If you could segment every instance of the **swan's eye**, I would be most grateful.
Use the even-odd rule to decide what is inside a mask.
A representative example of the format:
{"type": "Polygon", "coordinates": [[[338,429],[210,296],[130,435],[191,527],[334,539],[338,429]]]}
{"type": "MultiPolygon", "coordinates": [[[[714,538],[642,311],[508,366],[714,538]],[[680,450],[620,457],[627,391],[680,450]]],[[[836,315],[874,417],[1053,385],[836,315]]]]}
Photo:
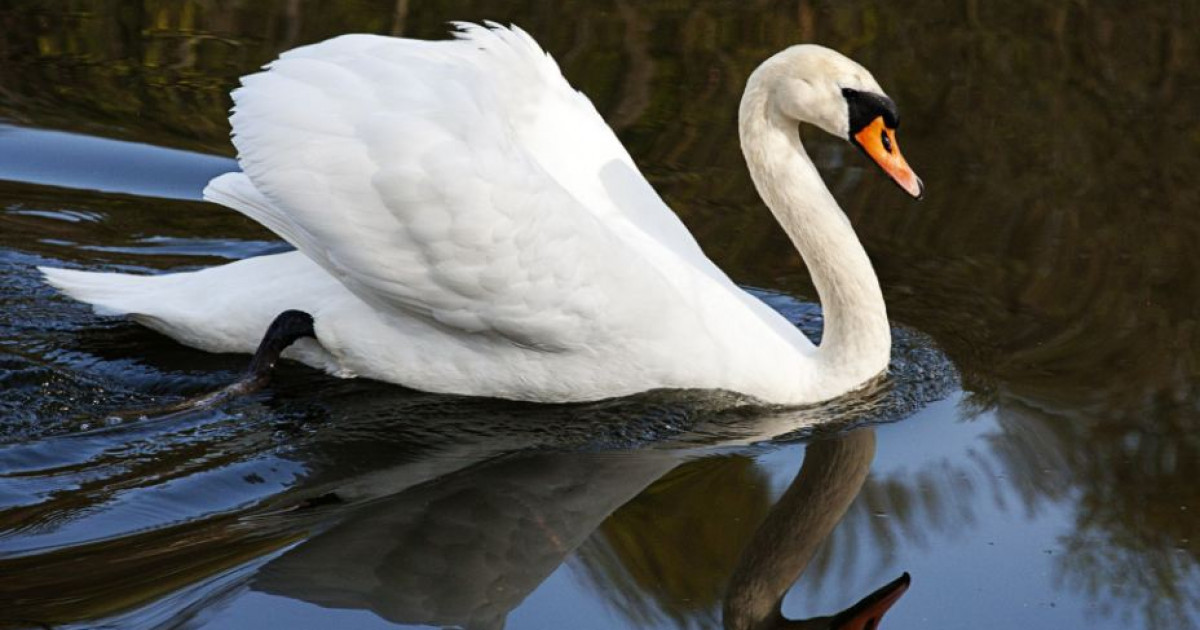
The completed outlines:
{"type": "Polygon", "coordinates": [[[883,147],[888,153],[892,153],[893,149],[891,140],[889,136],[886,128],[881,130],[881,142],[883,147]]]}

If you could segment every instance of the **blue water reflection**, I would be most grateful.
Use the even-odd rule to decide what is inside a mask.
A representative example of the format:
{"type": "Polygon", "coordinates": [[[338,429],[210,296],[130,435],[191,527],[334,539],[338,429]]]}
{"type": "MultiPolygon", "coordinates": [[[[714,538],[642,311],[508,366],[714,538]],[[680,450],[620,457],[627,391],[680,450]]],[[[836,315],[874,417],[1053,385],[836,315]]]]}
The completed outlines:
{"type": "Polygon", "coordinates": [[[126,193],[143,197],[175,199],[198,199],[205,183],[216,175],[237,170],[236,162],[229,158],[138,143],[43,129],[33,129],[0,124],[0,179],[46,185],[113,193],[126,193]]]}

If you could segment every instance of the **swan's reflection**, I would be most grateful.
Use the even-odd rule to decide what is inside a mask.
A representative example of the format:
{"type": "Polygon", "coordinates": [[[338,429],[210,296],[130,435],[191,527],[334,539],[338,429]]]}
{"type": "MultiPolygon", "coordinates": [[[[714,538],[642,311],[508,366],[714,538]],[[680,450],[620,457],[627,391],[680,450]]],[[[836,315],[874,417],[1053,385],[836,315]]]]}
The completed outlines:
{"type": "Polygon", "coordinates": [[[732,576],[724,606],[724,627],[734,630],[784,628],[870,630],[878,627],[879,620],[909,587],[907,573],[835,615],[796,621],[785,619],[780,609],[783,596],[808,565],[823,542],[841,520],[865,482],[875,450],[874,429],[864,429],[833,439],[815,441],[809,445],[800,471],[755,533],[732,576]]]}
{"type": "MultiPolygon", "coordinates": [[[[335,525],[268,563],[254,578],[251,588],[332,608],[369,610],[390,622],[473,628],[502,628],[509,613],[531,593],[617,509],[685,460],[687,451],[644,449],[618,452],[547,452],[498,457],[416,485],[399,482],[405,475],[373,473],[371,493],[383,497],[365,502],[335,525]],[[403,489],[388,495],[384,480],[401,483],[403,489]]],[[[907,575],[838,614],[799,622],[785,621],[779,611],[780,601],[862,488],[874,450],[874,432],[868,429],[811,444],[800,472],[753,536],[731,577],[724,612],[726,627],[742,629],[781,627],[870,629],[907,588],[907,575]]],[[[367,483],[350,482],[357,497],[367,491],[367,483]]]]}
{"type": "Polygon", "coordinates": [[[545,453],[488,462],[368,504],[345,520],[266,565],[254,580],[254,588],[330,607],[368,609],[386,619],[399,623],[476,628],[501,628],[508,613],[556,569],[611,513],[680,461],[678,453],[649,451],[632,454],[582,453],[545,453]]]}

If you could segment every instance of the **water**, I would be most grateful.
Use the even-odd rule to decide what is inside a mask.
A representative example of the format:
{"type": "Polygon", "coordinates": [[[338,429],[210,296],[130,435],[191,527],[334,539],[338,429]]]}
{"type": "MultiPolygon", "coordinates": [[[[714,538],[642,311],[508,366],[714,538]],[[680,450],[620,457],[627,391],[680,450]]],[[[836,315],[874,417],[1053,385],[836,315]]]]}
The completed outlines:
{"type": "Polygon", "coordinates": [[[1197,333],[1200,135],[1193,109],[1200,95],[1196,2],[1025,6],[968,2],[916,9],[895,3],[510,3],[113,2],[0,3],[0,480],[0,627],[374,628],[429,625],[481,628],[710,628],[778,598],[792,619],[833,614],[907,571],[913,583],[882,623],[883,628],[1200,628],[1200,534],[1197,333]],[[195,268],[286,249],[271,234],[236,214],[198,201],[207,178],[233,167],[225,112],[235,79],[293,46],[352,30],[439,38],[447,20],[484,18],[521,24],[557,56],[569,79],[591,96],[651,179],[722,268],[815,336],[821,325],[806,271],[754,194],[737,149],[735,110],[745,76],[759,60],[792,42],[815,41],[843,50],[869,67],[901,107],[904,151],[928,187],[925,202],[911,203],[846,143],[806,131],[806,142],[874,259],[898,334],[891,375],[864,392],[816,409],[780,412],[692,391],[586,405],[540,406],[430,395],[375,383],[340,381],[288,364],[267,392],[206,411],[147,418],[136,412],[220,387],[236,377],[246,358],[191,351],[125,321],[98,318],[40,284],[34,264],[149,272],[195,268]],[[750,577],[777,585],[739,600],[750,577]]]}

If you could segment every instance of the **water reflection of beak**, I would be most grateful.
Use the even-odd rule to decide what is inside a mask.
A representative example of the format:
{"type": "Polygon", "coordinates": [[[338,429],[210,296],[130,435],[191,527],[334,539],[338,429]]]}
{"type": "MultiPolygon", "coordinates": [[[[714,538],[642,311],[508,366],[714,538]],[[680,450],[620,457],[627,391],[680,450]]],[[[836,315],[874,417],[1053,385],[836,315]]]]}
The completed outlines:
{"type": "Polygon", "coordinates": [[[896,138],[896,130],[885,125],[884,118],[880,116],[851,136],[851,141],[876,162],[892,179],[896,183],[913,197],[919,200],[923,197],[923,184],[910,167],[901,153],[896,138]]]}
{"type": "Polygon", "coordinates": [[[833,630],[874,630],[879,627],[879,622],[883,616],[900,598],[907,590],[911,582],[910,575],[906,572],[900,577],[870,594],[849,608],[834,616],[829,627],[833,630]]]}

